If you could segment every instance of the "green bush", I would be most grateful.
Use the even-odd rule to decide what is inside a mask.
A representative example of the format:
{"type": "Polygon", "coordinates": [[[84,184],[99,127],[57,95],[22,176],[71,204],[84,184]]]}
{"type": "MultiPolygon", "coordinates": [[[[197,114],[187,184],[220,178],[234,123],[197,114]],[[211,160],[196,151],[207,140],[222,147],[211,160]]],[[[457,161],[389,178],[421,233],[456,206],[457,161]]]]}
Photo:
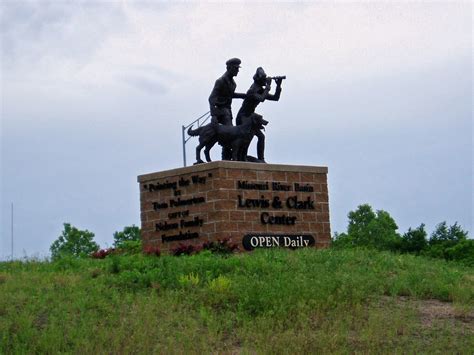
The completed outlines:
{"type": "Polygon", "coordinates": [[[99,245],[93,241],[94,233],[90,232],[87,230],[80,230],[68,223],[64,223],[64,229],[60,237],[53,242],[50,248],[53,260],[55,260],[65,256],[72,257],[87,257],[99,249],[99,245]]]}

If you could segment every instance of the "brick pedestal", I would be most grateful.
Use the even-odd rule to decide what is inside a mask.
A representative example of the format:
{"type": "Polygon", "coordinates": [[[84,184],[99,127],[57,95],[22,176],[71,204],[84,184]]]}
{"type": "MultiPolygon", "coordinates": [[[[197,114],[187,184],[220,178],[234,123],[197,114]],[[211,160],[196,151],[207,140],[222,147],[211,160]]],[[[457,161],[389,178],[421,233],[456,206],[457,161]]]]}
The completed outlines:
{"type": "Polygon", "coordinates": [[[330,242],[330,228],[327,177],[327,167],[321,167],[249,163],[243,162],[218,161],[208,163],[138,176],[140,191],[142,238],[144,246],[157,246],[163,251],[169,251],[180,243],[200,245],[205,242],[231,237],[233,242],[239,243],[241,250],[257,247],[292,247],[315,246],[319,248],[328,246],[330,242]]]}

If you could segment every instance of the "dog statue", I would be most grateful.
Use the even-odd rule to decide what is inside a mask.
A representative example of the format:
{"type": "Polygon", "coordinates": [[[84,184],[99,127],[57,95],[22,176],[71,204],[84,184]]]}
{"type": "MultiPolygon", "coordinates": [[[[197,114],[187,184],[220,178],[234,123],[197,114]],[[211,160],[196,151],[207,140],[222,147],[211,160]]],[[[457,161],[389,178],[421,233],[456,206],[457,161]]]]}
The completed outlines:
{"type": "Polygon", "coordinates": [[[196,148],[196,164],[204,163],[200,155],[202,148],[205,147],[204,151],[207,162],[211,162],[210,151],[217,142],[224,147],[230,148],[232,152],[232,160],[237,161],[247,161],[247,153],[248,147],[253,137],[257,131],[264,128],[268,123],[261,115],[254,113],[245,119],[243,123],[238,126],[224,125],[212,122],[204,126],[199,127],[195,130],[190,127],[187,132],[189,136],[199,136],[199,144],[196,148]]]}

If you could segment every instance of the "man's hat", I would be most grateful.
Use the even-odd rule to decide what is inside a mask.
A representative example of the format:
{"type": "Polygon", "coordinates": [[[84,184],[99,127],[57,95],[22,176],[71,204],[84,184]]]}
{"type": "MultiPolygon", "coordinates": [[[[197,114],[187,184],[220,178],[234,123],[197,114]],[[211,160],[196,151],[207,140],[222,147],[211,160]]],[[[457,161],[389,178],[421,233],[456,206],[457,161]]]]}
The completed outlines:
{"type": "Polygon", "coordinates": [[[260,80],[261,79],[266,78],[267,76],[265,72],[262,67],[258,67],[254,76],[253,75],[253,80],[256,81],[260,80]]]}
{"type": "Polygon", "coordinates": [[[231,58],[233,59],[229,59],[226,63],[227,66],[235,66],[240,67],[241,61],[240,59],[236,58],[231,58]]]}

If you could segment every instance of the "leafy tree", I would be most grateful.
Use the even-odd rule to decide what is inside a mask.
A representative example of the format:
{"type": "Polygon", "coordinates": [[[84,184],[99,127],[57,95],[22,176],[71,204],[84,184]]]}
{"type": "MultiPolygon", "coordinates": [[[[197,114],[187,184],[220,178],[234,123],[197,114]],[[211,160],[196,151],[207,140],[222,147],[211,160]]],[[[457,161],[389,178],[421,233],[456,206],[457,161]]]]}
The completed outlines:
{"type": "Polygon", "coordinates": [[[452,260],[459,261],[465,264],[470,266],[474,266],[474,239],[464,239],[454,246],[446,249],[445,254],[448,260],[452,260]]]}
{"type": "MultiPolygon", "coordinates": [[[[425,254],[432,257],[443,258],[450,260],[452,260],[457,251],[461,251],[464,246],[464,244],[460,247],[454,248],[459,244],[467,240],[468,232],[463,230],[457,223],[451,226],[447,226],[447,222],[443,222],[438,224],[435,230],[432,234],[428,243],[430,247],[425,254]]],[[[469,242],[467,244],[468,249],[469,251],[469,242]]]]}
{"type": "Polygon", "coordinates": [[[342,248],[354,246],[354,241],[350,239],[350,237],[346,234],[348,233],[341,233],[335,232],[333,238],[332,243],[332,247],[337,248],[342,248]]]}
{"type": "Polygon", "coordinates": [[[333,246],[337,248],[356,247],[363,247],[411,253],[449,260],[454,260],[474,267],[474,240],[468,238],[468,232],[463,230],[457,223],[449,227],[445,222],[438,224],[428,241],[424,223],[414,229],[410,228],[401,238],[397,231],[398,227],[388,212],[381,210],[374,212],[369,204],[364,204],[348,214],[349,221],[347,232],[334,235],[333,246]]]}
{"type": "Polygon", "coordinates": [[[119,232],[115,232],[113,235],[114,239],[114,247],[118,248],[122,248],[132,244],[134,245],[138,243],[127,243],[130,242],[140,242],[141,240],[140,228],[134,225],[131,226],[128,226],[124,227],[123,231],[119,232]]]}
{"type": "Polygon", "coordinates": [[[374,212],[371,206],[367,204],[359,205],[357,210],[349,212],[348,216],[349,221],[347,233],[335,234],[334,246],[339,247],[345,247],[356,246],[374,248],[381,250],[395,250],[399,249],[401,241],[400,237],[397,232],[398,226],[388,212],[381,210],[374,212]]]}
{"type": "Polygon", "coordinates": [[[68,223],[64,223],[64,229],[58,239],[53,242],[50,248],[53,260],[61,258],[62,256],[83,257],[88,256],[99,249],[99,245],[93,241],[94,233],[85,230],[85,231],[80,230],[68,223]]]}
{"type": "Polygon", "coordinates": [[[358,206],[357,210],[349,212],[348,216],[349,220],[348,230],[348,234],[354,236],[360,241],[368,242],[365,240],[367,236],[368,238],[367,232],[369,225],[376,217],[376,215],[373,211],[371,206],[367,204],[362,205],[358,206]]]}
{"type": "Polygon", "coordinates": [[[427,237],[427,233],[424,228],[426,226],[422,223],[420,226],[414,229],[409,228],[409,230],[402,236],[401,243],[401,251],[407,253],[414,253],[418,255],[427,248],[428,244],[427,237]]]}
{"type": "Polygon", "coordinates": [[[446,222],[441,222],[443,223],[438,224],[435,230],[432,234],[429,243],[430,245],[443,244],[451,246],[455,245],[461,241],[465,240],[468,236],[468,232],[463,230],[457,223],[457,222],[453,225],[448,227],[446,222]]]}
{"type": "Polygon", "coordinates": [[[369,245],[372,244],[376,248],[380,250],[393,250],[391,251],[399,250],[401,240],[400,236],[397,232],[398,228],[397,224],[387,211],[379,210],[376,213],[376,218],[369,223],[368,228],[369,241],[369,245]]]}

